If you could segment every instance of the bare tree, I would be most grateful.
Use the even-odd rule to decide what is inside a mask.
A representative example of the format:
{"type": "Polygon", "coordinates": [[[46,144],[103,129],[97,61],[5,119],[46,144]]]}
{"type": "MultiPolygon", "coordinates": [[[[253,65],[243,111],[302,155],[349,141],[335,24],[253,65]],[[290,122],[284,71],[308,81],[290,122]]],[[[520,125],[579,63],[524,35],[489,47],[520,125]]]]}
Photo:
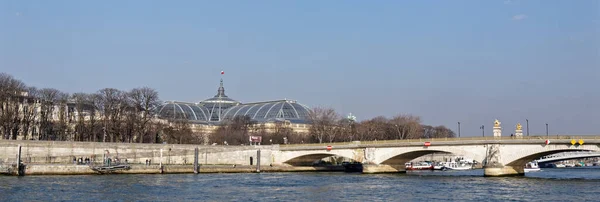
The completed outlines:
{"type": "Polygon", "coordinates": [[[353,120],[347,119],[343,119],[339,120],[339,126],[340,136],[339,136],[337,141],[345,142],[354,141],[361,141],[359,140],[357,131],[356,124],[353,120]]]}
{"type": "Polygon", "coordinates": [[[32,139],[35,134],[35,119],[38,114],[37,113],[37,101],[36,99],[38,95],[37,93],[37,89],[34,87],[29,87],[27,90],[28,94],[24,99],[22,109],[22,119],[21,123],[22,125],[22,129],[23,139],[27,140],[28,139],[32,139]],[[32,135],[31,137],[28,136],[31,131],[32,135]]]}
{"type": "Polygon", "coordinates": [[[435,138],[436,132],[435,128],[432,126],[428,125],[424,125],[422,126],[423,130],[423,138],[435,138]]]}
{"type": "Polygon", "coordinates": [[[54,132],[54,126],[53,121],[55,113],[55,105],[58,101],[61,93],[59,90],[51,88],[44,88],[40,89],[38,95],[39,95],[40,109],[40,116],[39,120],[40,128],[40,133],[38,139],[41,140],[53,140],[56,138],[56,134],[54,132]]]}
{"type": "Polygon", "coordinates": [[[363,121],[357,126],[357,140],[371,141],[376,140],[381,140],[390,139],[388,132],[390,127],[388,119],[382,116],[379,116],[369,120],[363,121]]]}
{"type": "Polygon", "coordinates": [[[126,125],[126,121],[130,115],[131,109],[131,104],[127,98],[127,94],[123,91],[119,91],[117,95],[115,100],[117,104],[114,109],[114,113],[110,114],[112,115],[110,119],[111,130],[114,134],[113,139],[111,141],[115,142],[119,141],[120,142],[126,142],[128,139],[128,135],[131,135],[133,125],[126,125]]]}
{"type": "Polygon", "coordinates": [[[3,139],[16,139],[17,134],[18,135],[20,123],[19,105],[23,98],[23,93],[26,89],[25,84],[21,81],[16,79],[10,75],[4,73],[0,73],[0,126],[3,139]]]}
{"type": "Polygon", "coordinates": [[[439,126],[435,127],[435,138],[444,138],[448,137],[449,138],[456,137],[456,134],[451,130],[444,126],[439,126]]]}
{"type": "Polygon", "coordinates": [[[74,93],[72,96],[72,100],[73,100],[75,105],[74,107],[77,115],[76,116],[75,121],[75,129],[74,134],[73,141],[82,141],[89,132],[89,127],[87,127],[86,121],[86,117],[85,116],[89,110],[90,106],[87,99],[88,95],[84,93],[74,93]]]}
{"type": "Polygon", "coordinates": [[[434,127],[429,125],[423,125],[423,137],[426,138],[449,138],[456,137],[456,134],[451,130],[444,126],[438,126],[434,127]]]}
{"type": "Polygon", "coordinates": [[[210,138],[214,143],[223,144],[227,141],[227,144],[236,145],[245,144],[249,143],[249,138],[251,126],[257,123],[247,116],[237,116],[230,120],[227,120],[220,125],[213,133],[210,138]]]}
{"type": "Polygon", "coordinates": [[[192,134],[192,130],[191,130],[189,121],[186,119],[179,119],[175,120],[170,120],[169,122],[169,126],[168,126],[163,129],[164,139],[167,143],[177,144],[196,143],[197,143],[197,138],[195,138],[192,134]]]}
{"type": "Polygon", "coordinates": [[[254,135],[262,136],[262,143],[265,144],[269,143],[270,144],[284,144],[284,138],[292,138],[293,140],[293,136],[297,136],[298,135],[293,132],[292,128],[288,126],[285,122],[281,121],[279,121],[272,123],[274,124],[273,128],[269,131],[267,131],[264,125],[265,124],[260,124],[259,128],[259,132],[254,135]]]}
{"type": "Polygon", "coordinates": [[[161,137],[161,133],[166,126],[166,124],[160,122],[156,122],[156,123],[151,124],[150,137],[146,137],[147,141],[153,143],[161,143],[162,141],[161,137]]]}
{"type": "Polygon", "coordinates": [[[339,116],[334,109],[330,108],[317,108],[312,109],[309,113],[309,121],[311,125],[309,129],[310,135],[319,143],[323,143],[324,138],[326,138],[329,134],[329,140],[332,141],[337,133],[333,132],[337,126],[337,121],[339,120],[339,116]]]}
{"type": "Polygon", "coordinates": [[[341,136],[344,133],[346,124],[344,123],[343,119],[339,119],[334,121],[333,127],[330,128],[329,132],[326,133],[327,140],[331,143],[334,142],[340,142],[345,138],[341,136]]]}
{"type": "Polygon", "coordinates": [[[393,125],[395,135],[394,139],[409,139],[418,138],[422,136],[423,129],[420,123],[421,121],[420,117],[411,115],[397,115],[390,120],[390,124],[393,125]]]}
{"type": "Polygon", "coordinates": [[[113,142],[117,139],[120,133],[121,125],[121,121],[124,109],[124,101],[125,97],[123,92],[117,89],[111,88],[106,88],[98,91],[98,97],[97,108],[102,112],[103,120],[103,134],[102,142],[107,142],[105,141],[113,142]]]}
{"type": "Polygon", "coordinates": [[[89,116],[89,126],[88,130],[91,137],[90,136],[88,141],[91,141],[96,142],[103,138],[98,138],[104,136],[104,132],[102,123],[98,123],[98,122],[97,118],[100,113],[98,111],[98,106],[100,105],[101,101],[101,95],[96,93],[97,94],[88,94],[86,97],[86,102],[89,103],[90,107],[89,116]]]}
{"type": "Polygon", "coordinates": [[[131,90],[128,95],[132,102],[133,108],[138,115],[139,118],[136,122],[136,133],[138,141],[142,143],[144,139],[144,136],[149,134],[151,121],[154,116],[156,112],[155,109],[159,106],[160,102],[159,97],[157,91],[151,88],[145,87],[140,88],[136,88],[131,90]]]}
{"type": "Polygon", "coordinates": [[[69,109],[67,104],[69,96],[69,94],[65,93],[59,92],[53,105],[53,107],[57,107],[56,120],[53,120],[54,122],[53,134],[56,135],[51,140],[57,140],[62,141],[69,140],[70,129],[69,124],[70,124],[69,109]]]}
{"type": "Polygon", "coordinates": [[[137,113],[135,113],[135,111],[130,109],[126,109],[124,112],[124,116],[122,125],[121,126],[121,141],[130,143],[134,142],[134,138],[136,133],[137,133],[136,128],[137,128],[139,123],[139,119],[137,113]]]}

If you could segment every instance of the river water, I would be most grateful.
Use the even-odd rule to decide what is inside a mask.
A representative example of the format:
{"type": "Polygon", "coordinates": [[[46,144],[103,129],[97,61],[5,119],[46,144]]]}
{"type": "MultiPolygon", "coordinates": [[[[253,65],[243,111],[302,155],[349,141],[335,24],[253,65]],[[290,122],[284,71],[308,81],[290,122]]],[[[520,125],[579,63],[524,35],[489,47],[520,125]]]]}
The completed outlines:
{"type": "Polygon", "coordinates": [[[218,174],[122,175],[45,176],[28,176],[22,177],[0,176],[0,201],[416,201],[421,200],[432,201],[465,200],[483,201],[600,201],[600,168],[547,169],[533,173],[527,173],[525,177],[483,177],[483,170],[461,171],[440,171],[410,172],[406,174],[372,174],[332,173],[296,173],[218,174]]]}

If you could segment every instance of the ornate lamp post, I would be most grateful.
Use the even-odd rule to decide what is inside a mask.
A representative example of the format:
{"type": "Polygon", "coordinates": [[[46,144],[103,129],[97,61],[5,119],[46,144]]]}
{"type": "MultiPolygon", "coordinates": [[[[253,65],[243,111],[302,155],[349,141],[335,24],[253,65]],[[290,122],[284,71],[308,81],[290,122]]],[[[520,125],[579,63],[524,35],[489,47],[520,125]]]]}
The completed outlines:
{"type": "Polygon", "coordinates": [[[458,136],[460,139],[461,133],[460,122],[458,122],[458,136]]]}
{"type": "Polygon", "coordinates": [[[482,137],[485,137],[484,130],[484,125],[482,125],[481,124],[480,129],[482,129],[482,137]]]}
{"type": "Polygon", "coordinates": [[[527,132],[527,136],[529,136],[529,128],[528,119],[526,119],[527,132]]]}

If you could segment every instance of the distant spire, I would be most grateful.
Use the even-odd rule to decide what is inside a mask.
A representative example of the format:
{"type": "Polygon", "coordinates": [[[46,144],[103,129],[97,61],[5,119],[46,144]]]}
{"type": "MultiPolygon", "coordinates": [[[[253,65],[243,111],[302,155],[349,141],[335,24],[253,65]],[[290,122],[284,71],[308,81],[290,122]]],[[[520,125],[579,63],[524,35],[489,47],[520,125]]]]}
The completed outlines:
{"type": "Polygon", "coordinates": [[[220,85],[218,89],[218,94],[214,96],[217,97],[228,97],[225,94],[225,92],[223,83],[223,79],[220,80],[220,85]]]}

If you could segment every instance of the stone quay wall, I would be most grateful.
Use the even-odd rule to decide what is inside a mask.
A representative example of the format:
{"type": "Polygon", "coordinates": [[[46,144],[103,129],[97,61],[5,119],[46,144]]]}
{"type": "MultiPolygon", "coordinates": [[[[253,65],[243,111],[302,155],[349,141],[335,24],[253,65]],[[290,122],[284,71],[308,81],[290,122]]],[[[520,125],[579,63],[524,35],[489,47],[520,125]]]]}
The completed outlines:
{"type": "Polygon", "coordinates": [[[16,164],[18,152],[18,146],[21,145],[21,161],[26,164],[73,164],[73,158],[89,158],[95,163],[100,165],[103,161],[103,156],[107,154],[113,159],[118,158],[122,163],[127,159],[128,164],[145,164],[146,160],[150,160],[153,165],[161,163],[168,165],[192,165],[194,162],[194,152],[195,148],[199,148],[199,164],[207,164],[216,165],[223,164],[250,165],[250,159],[252,156],[253,164],[256,164],[257,149],[261,149],[261,165],[268,165],[273,163],[275,153],[272,151],[279,151],[278,145],[260,146],[216,146],[196,145],[174,144],[151,144],[129,143],[74,142],[58,141],[39,141],[17,140],[0,140],[0,164],[16,164]]]}

